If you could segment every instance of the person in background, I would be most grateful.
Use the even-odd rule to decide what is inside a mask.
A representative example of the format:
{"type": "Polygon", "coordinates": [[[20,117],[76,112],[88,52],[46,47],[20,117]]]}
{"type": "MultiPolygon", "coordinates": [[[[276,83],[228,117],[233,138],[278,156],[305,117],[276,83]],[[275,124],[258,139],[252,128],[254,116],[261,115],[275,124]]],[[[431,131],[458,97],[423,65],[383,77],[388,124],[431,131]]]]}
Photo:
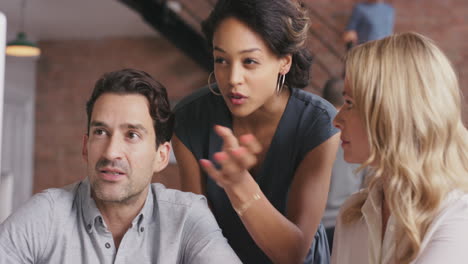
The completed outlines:
{"type": "Polygon", "coordinates": [[[308,32],[309,20],[304,8],[292,0],[219,0],[208,18],[203,24],[203,30],[213,49],[214,71],[209,77],[216,79],[216,83],[198,91],[179,102],[175,109],[176,123],[173,145],[180,171],[183,190],[203,194],[207,196],[214,214],[228,241],[243,263],[329,263],[329,251],[324,228],[320,223],[325,206],[332,167],[338,145],[338,130],[331,124],[337,110],[323,98],[299,89],[306,87],[309,81],[309,72],[312,58],[305,44],[308,32]]]}
{"type": "MultiPolygon", "coordinates": [[[[352,194],[356,192],[360,189],[364,179],[364,170],[357,173],[354,173],[360,165],[346,163],[343,157],[343,148],[340,146],[337,153],[332,172],[328,197],[324,214],[322,221],[326,230],[330,251],[332,252],[333,239],[335,227],[336,219],[339,209],[346,199],[352,194]]],[[[338,111],[339,111],[344,102],[343,95],[344,81],[339,78],[333,78],[328,80],[324,87],[322,97],[335,106],[338,111]]]]}
{"type": "Polygon", "coordinates": [[[0,263],[135,263],[241,263],[228,244],[202,196],[169,189],[160,184],[150,184],[153,174],[165,168],[168,162],[174,119],[170,107],[165,88],[145,72],[131,69],[126,69],[104,74],[97,82],[86,106],[88,128],[83,140],[82,154],[87,167],[87,177],[83,180],[61,189],[49,189],[35,195],[23,206],[0,225],[0,263]]]}
{"type": "Polygon", "coordinates": [[[383,0],[368,0],[364,2],[356,4],[353,9],[352,14],[349,20],[344,34],[343,39],[346,44],[348,49],[357,44],[361,44],[366,42],[383,38],[393,33],[394,22],[395,18],[395,12],[394,8],[383,0]]]}
{"type": "Polygon", "coordinates": [[[350,197],[341,208],[336,225],[332,258],[333,264],[369,264],[373,263],[392,264],[417,264],[466,263],[468,256],[468,151],[468,132],[461,119],[461,98],[457,77],[448,59],[430,39],[415,33],[403,33],[360,45],[352,49],[347,55],[344,95],[345,102],[335,119],[335,125],[340,129],[345,161],[352,163],[357,163],[369,170],[365,188],[350,197]]]}

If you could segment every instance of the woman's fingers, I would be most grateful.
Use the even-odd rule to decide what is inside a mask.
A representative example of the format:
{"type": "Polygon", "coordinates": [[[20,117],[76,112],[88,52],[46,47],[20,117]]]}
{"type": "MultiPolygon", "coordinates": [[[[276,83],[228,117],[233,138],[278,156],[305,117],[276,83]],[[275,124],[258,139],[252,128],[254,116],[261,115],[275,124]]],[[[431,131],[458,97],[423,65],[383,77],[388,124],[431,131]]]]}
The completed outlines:
{"type": "Polygon", "coordinates": [[[245,176],[250,176],[247,170],[255,165],[257,161],[256,154],[260,153],[262,148],[258,140],[251,134],[241,136],[239,141],[234,135],[230,128],[217,125],[214,128],[216,133],[223,139],[223,151],[214,154],[213,159],[222,167],[218,170],[210,160],[200,160],[200,165],[206,172],[214,180],[223,188],[228,185],[237,183],[243,180],[245,176]],[[240,140],[241,146],[238,145],[240,140]]]}
{"type": "Polygon", "coordinates": [[[223,150],[228,150],[233,149],[239,147],[239,140],[241,145],[246,147],[251,153],[257,154],[261,152],[262,148],[260,142],[256,139],[254,135],[248,134],[241,136],[238,141],[237,139],[229,128],[218,125],[216,125],[214,129],[217,134],[222,138],[224,143],[223,150]]]}
{"type": "Polygon", "coordinates": [[[223,179],[221,174],[220,171],[218,171],[210,160],[204,159],[202,159],[199,161],[201,166],[205,171],[217,184],[221,186],[220,183],[223,179]]]}
{"type": "Polygon", "coordinates": [[[221,166],[222,173],[226,176],[235,175],[244,172],[249,169],[256,164],[257,159],[255,155],[248,150],[248,149],[244,147],[240,147],[227,151],[219,152],[214,155],[214,158],[221,166]]]}
{"type": "Polygon", "coordinates": [[[247,134],[242,136],[239,139],[241,145],[245,147],[251,152],[255,154],[261,153],[262,147],[260,143],[253,134],[247,134]]]}
{"type": "Polygon", "coordinates": [[[223,167],[219,170],[215,167],[211,161],[204,159],[200,160],[200,165],[206,172],[220,187],[224,188],[229,185],[233,184],[239,181],[240,177],[242,174],[238,167],[234,166],[232,161],[230,161],[229,155],[224,152],[219,152],[214,155],[215,160],[223,167]]]}
{"type": "Polygon", "coordinates": [[[217,124],[214,128],[216,133],[222,138],[224,143],[223,146],[223,150],[226,150],[238,147],[240,145],[239,144],[237,139],[229,128],[218,125],[217,124]]]}
{"type": "Polygon", "coordinates": [[[254,166],[257,162],[257,158],[255,154],[251,152],[248,148],[244,147],[241,147],[231,150],[230,154],[237,164],[239,166],[245,170],[247,170],[254,166]]]}
{"type": "Polygon", "coordinates": [[[224,177],[229,179],[234,177],[239,174],[244,170],[241,166],[239,166],[235,160],[231,155],[226,152],[218,152],[213,156],[217,163],[221,165],[221,171],[224,177]]]}
{"type": "Polygon", "coordinates": [[[200,160],[200,165],[206,172],[214,180],[223,188],[228,185],[237,183],[243,180],[243,177],[249,176],[248,169],[255,165],[257,160],[255,155],[250,152],[247,148],[243,147],[239,147],[229,151],[224,151],[215,153],[213,157],[216,162],[221,166],[221,170],[216,168],[211,161],[204,159],[200,160]]]}

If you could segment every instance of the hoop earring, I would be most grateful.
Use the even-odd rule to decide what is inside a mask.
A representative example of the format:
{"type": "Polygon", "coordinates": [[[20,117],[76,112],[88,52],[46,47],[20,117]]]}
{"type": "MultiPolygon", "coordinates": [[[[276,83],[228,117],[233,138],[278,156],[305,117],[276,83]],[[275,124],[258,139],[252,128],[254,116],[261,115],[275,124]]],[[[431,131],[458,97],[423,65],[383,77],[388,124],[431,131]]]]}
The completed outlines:
{"type": "Polygon", "coordinates": [[[278,96],[281,92],[283,88],[285,80],[285,74],[280,74],[279,73],[277,82],[276,91],[276,92],[278,96]]]}
{"type": "Polygon", "coordinates": [[[220,93],[215,91],[211,86],[211,81],[210,83],[211,77],[212,76],[214,72],[211,72],[208,77],[208,87],[212,94],[213,93],[215,95],[219,96],[223,95],[220,93]]]}

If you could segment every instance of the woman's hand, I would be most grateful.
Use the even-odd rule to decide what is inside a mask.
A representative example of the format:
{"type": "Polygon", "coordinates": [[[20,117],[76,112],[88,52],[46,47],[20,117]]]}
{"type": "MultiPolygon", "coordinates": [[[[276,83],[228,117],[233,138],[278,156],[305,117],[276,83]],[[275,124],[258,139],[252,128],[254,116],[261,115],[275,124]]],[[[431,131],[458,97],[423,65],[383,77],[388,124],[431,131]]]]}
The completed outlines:
{"type": "Polygon", "coordinates": [[[214,154],[214,160],[222,167],[218,170],[211,161],[204,159],[200,160],[200,165],[213,180],[222,188],[232,187],[240,183],[248,177],[252,177],[248,171],[257,161],[256,154],[260,153],[262,146],[253,135],[249,134],[241,136],[237,139],[229,128],[217,125],[215,127],[215,131],[223,140],[223,146],[222,151],[214,154]]]}

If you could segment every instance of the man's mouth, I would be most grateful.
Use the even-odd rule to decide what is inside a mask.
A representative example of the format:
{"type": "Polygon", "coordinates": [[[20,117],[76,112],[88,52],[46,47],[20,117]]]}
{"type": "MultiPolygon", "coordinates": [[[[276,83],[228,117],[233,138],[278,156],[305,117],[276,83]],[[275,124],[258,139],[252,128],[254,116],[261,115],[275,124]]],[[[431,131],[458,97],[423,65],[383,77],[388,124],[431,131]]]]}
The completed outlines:
{"type": "Polygon", "coordinates": [[[123,179],[126,174],[126,172],[122,170],[114,168],[103,168],[98,170],[100,175],[101,179],[112,182],[117,181],[121,179],[123,179]]]}
{"type": "Polygon", "coordinates": [[[109,174],[119,175],[123,175],[126,173],[116,171],[102,170],[99,172],[109,174]]]}

